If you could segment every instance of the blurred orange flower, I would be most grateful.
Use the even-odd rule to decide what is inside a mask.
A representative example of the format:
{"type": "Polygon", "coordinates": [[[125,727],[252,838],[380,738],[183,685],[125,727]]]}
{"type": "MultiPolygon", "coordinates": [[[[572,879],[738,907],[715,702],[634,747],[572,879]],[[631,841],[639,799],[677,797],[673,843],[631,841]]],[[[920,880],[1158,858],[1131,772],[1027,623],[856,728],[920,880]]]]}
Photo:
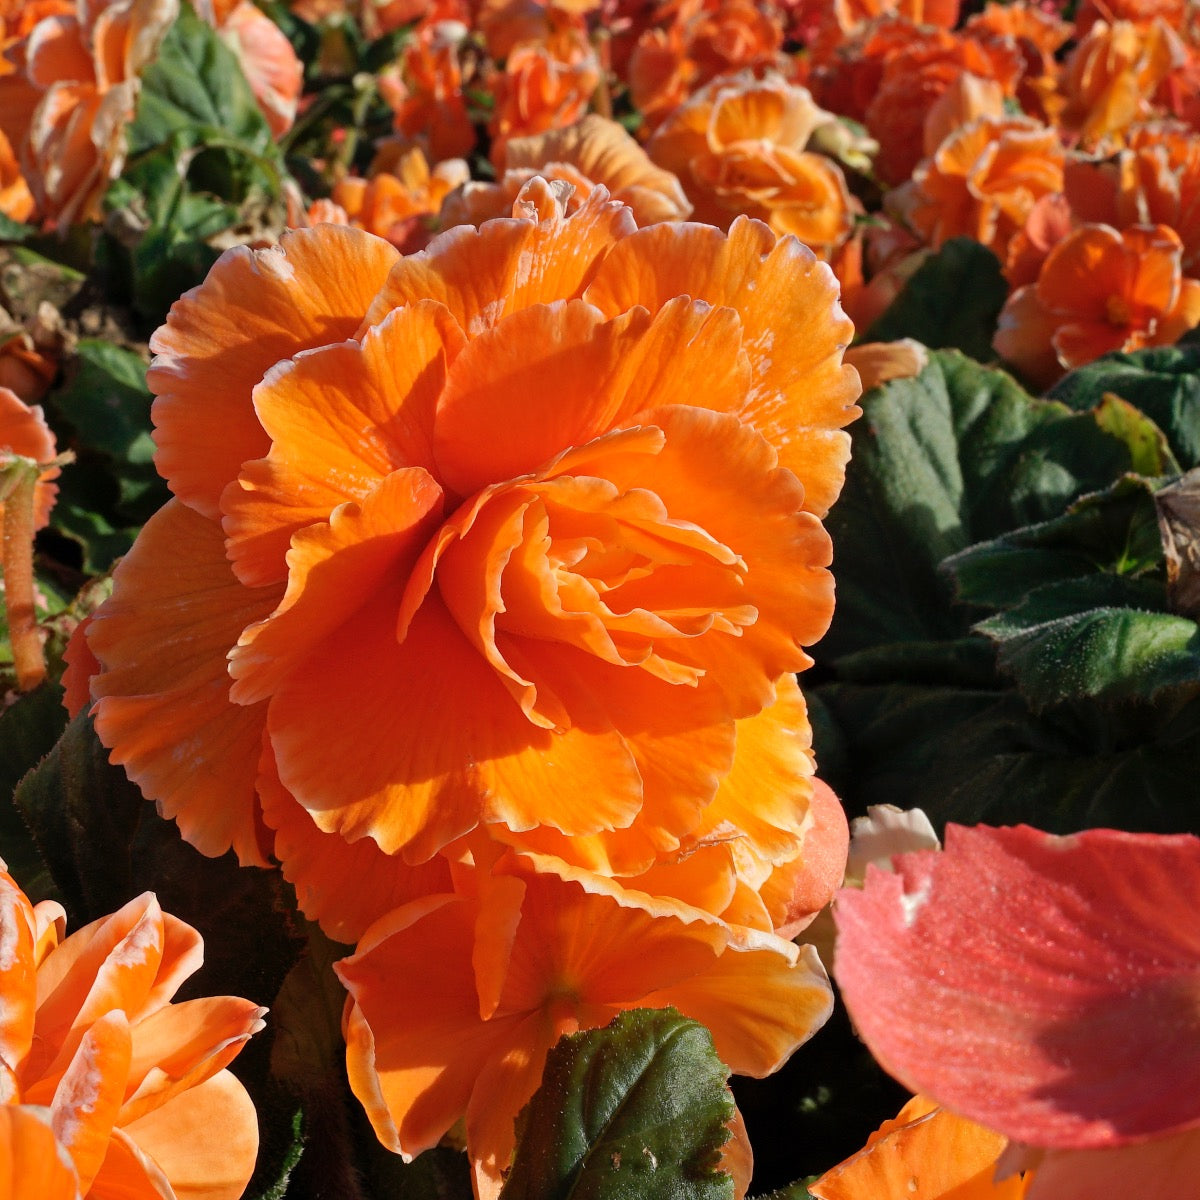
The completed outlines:
{"type": "Polygon", "coordinates": [[[679,176],[698,219],[724,229],[740,213],[763,220],[778,234],[792,233],[824,259],[850,235],[859,205],[850,195],[842,170],[831,158],[804,150],[816,128],[836,119],[816,105],[807,89],[790,85],[774,72],[758,79],[749,71],[713,80],[663,122],[646,147],[652,160],[679,176]]]}
{"type": "Polygon", "coordinates": [[[0,1139],[20,1200],[185,1194],[198,1200],[238,1200],[252,1174],[258,1147],[257,1116],[243,1087],[225,1068],[262,1024],[263,1009],[235,997],[211,997],[170,1004],[174,992],[202,963],[202,941],[194,929],[163,912],[150,892],[63,940],[65,913],[55,902],[32,905],[7,873],[0,873],[0,985],[4,998],[0,1029],[0,1082],[4,1103],[0,1139]]]}
{"type": "MultiPolygon", "coordinates": [[[[659,224],[643,229],[599,187],[569,216],[558,186],[534,179],[518,198],[512,218],[449,231],[406,259],[366,233],[328,225],[288,235],[279,251],[230,251],[152,339],[158,462],[177,498],[147,524],[88,633],[103,670],[93,682],[97,728],[115,758],[200,849],[263,862],[266,823],[288,834],[275,853],[309,863],[313,904],[331,903],[356,853],[357,923],[429,888],[410,874],[472,831],[627,878],[677,864],[710,841],[723,878],[755,889],[805,847],[812,768],[804,707],[791,677],[830,618],[829,541],[818,522],[841,488],[858,379],[840,360],[853,331],[838,309],[833,274],[794,240],[742,219],[725,235],[706,225],[659,224]],[[360,861],[373,855],[379,873],[364,883],[360,861]]],[[[767,927],[775,921],[756,894],[743,899],[767,927]]]]}
{"type": "Polygon", "coordinates": [[[12,146],[5,134],[0,129],[0,214],[18,222],[28,221],[34,215],[35,207],[33,197],[14,154],[12,146]]]}
{"type": "Polygon", "coordinates": [[[807,1186],[815,1200],[1023,1200],[1029,1183],[1018,1175],[995,1183],[996,1162],[1007,1144],[1006,1137],[946,1110],[920,1094],[907,1103],[893,1120],[886,1121],[869,1139],[864,1149],[807,1186]]]}
{"type": "Polygon", "coordinates": [[[125,154],[125,125],[132,119],[136,105],[139,73],[156,55],[158,46],[178,12],[178,0],[76,0],[74,16],[48,16],[37,24],[23,41],[9,48],[8,54],[23,63],[23,70],[0,78],[0,127],[25,157],[28,181],[42,218],[53,228],[95,217],[103,192],[122,167],[125,154]]]}
{"type": "Polygon", "coordinates": [[[595,185],[605,186],[614,200],[628,205],[639,227],[664,220],[683,220],[692,210],[676,176],[654,164],[633,137],[617,122],[590,113],[577,123],[560,130],[509,140],[505,152],[506,170],[498,183],[469,181],[445,200],[441,215],[443,229],[458,224],[479,225],[483,220],[509,215],[518,193],[534,175],[571,184],[575,189],[568,202],[569,209],[582,203],[595,185]]]}
{"type": "Polygon", "coordinates": [[[1186,331],[1200,323],[1200,281],[1183,278],[1181,268],[1182,247],[1178,235],[1166,226],[1134,226],[1120,232],[1106,225],[1087,224],[1078,228],[1048,254],[1035,284],[1019,288],[1009,299],[1001,313],[993,344],[998,353],[1038,386],[1049,386],[1066,370],[1090,362],[1107,352],[1174,343],[1186,331]]]}
{"type": "Polygon", "coordinates": [[[539,1085],[546,1054],[561,1035],[604,1025],[624,1009],[673,1007],[710,1027],[718,1055],[736,1073],[764,1076],[775,1070],[826,1021],[833,1003],[817,954],[771,935],[735,929],[695,909],[634,892],[582,871],[565,878],[535,870],[536,864],[512,855],[462,893],[435,895],[391,913],[366,932],[353,956],[334,967],[350,993],[345,1020],[350,1081],[382,1143],[408,1158],[435,1144],[463,1115],[479,1200],[497,1196],[514,1147],[514,1118],[539,1085]],[[437,961],[437,977],[412,972],[412,962],[437,961]]]}
{"type": "Polygon", "coordinates": [[[402,153],[395,165],[395,173],[385,170],[376,171],[369,179],[353,176],[345,177],[334,186],[329,202],[319,201],[310,208],[308,216],[310,223],[324,220],[351,225],[385,238],[402,251],[409,252],[422,249],[434,232],[440,207],[445,197],[469,179],[469,169],[465,161],[457,159],[441,162],[431,170],[420,148],[414,147],[402,153]]]}
{"type": "Polygon", "coordinates": [[[564,34],[542,42],[521,44],[508,55],[503,70],[493,81],[495,108],[489,127],[492,137],[491,159],[500,169],[505,165],[505,147],[508,140],[574,124],[583,116],[601,79],[600,63],[583,35],[564,34]]]}
{"type": "Polygon", "coordinates": [[[907,213],[912,226],[936,249],[953,237],[968,236],[991,249],[1004,262],[1010,239],[1022,228],[1038,198],[1062,192],[1064,153],[1056,131],[1027,118],[980,118],[948,136],[931,158],[914,171],[914,190],[907,213]]]}

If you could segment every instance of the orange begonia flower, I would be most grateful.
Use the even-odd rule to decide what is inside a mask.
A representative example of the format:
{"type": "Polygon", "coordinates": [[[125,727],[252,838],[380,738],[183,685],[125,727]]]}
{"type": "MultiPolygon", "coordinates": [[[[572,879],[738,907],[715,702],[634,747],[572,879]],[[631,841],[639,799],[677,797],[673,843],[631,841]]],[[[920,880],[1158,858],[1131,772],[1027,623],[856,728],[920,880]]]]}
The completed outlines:
{"type": "Polygon", "coordinates": [[[503,71],[496,76],[493,86],[495,108],[489,127],[492,138],[491,159],[499,167],[505,166],[505,147],[510,138],[534,134],[571,125],[582,118],[601,79],[600,63],[583,35],[562,34],[542,42],[524,44],[514,49],[506,59],[503,71]]]}
{"type": "Polygon", "coordinates": [[[126,151],[125,127],[135,114],[139,74],[152,58],[178,12],[178,0],[76,0],[75,16],[49,16],[40,21],[22,42],[8,50],[22,62],[23,70],[0,78],[0,125],[27,165],[26,177],[43,219],[53,228],[96,217],[103,192],[122,167],[126,151]]]}
{"type": "Polygon", "coordinates": [[[1185,275],[1200,275],[1200,133],[1170,123],[1136,127],[1128,132],[1127,146],[1110,159],[1098,162],[1078,160],[1067,163],[1065,175],[1065,195],[1079,221],[1108,224],[1120,229],[1137,224],[1159,224],[1171,227],[1183,243],[1182,265],[1185,275]]]}
{"type": "MultiPolygon", "coordinates": [[[[841,488],[858,378],[840,359],[852,330],[837,308],[833,274],[794,240],[742,219],[726,235],[706,225],[659,224],[643,229],[599,187],[569,216],[557,185],[534,179],[516,200],[515,217],[451,230],[408,258],[363,232],[328,225],[289,234],[277,251],[230,250],[152,339],[158,462],[177,498],[153,517],[116,573],[114,593],[89,627],[88,642],[104,669],[92,682],[97,729],[116,759],[200,849],[264,862],[263,814],[313,866],[306,885],[279,840],[274,848],[317,910],[343,868],[318,842],[355,849],[363,837],[398,871],[414,870],[470,832],[627,877],[666,867],[740,829],[726,877],[751,893],[804,850],[811,793],[807,719],[792,677],[830,618],[829,541],[818,522],[841,488]],[[770,766],[756,790],[752,761],[770,766]]],[[[334,920],[350,930],[395,904],[382,868],[379,897],[334,920]]],[[[740,902],[774,922],[755,893],[740,902]]]]}
{"type": "Polygon", "coordinates": [[[1055,130],[1026,118],[981,118],[950,134],[931,158],[916,168],[908,216],[913,227],[936,249],[953,237],[968,236],[991,249],[1004,262],[1010,239],[1022,228],[1038,198],[1062,192],[1064,152],[1055,130]]]}
{"type": "Polygon", "coordinates": [[[1002,1135],[947,1111],[922,1096],[914,1096],[893,1120],[886,1121],[869,1139],[865,1148],[808,1185],[809,1193],[818,1200],[1023,1200],[1028,1182],[1016,1176],[995,1183],[996,1161],[1007,1144],[1002,1135]]]}
{"type": "Polygon", "coordinates": [[[1128,22],[1096,22],[1068,57],[1059,87],[1067,103],[1058,117],[1064,126],[1077,131],[1082,144],[1093,145],[1112,135],[1120,136],[1133,125],[1156,116],[1152,100],[1156,91],[1172,71],[1187,61],[1179,35],[1160,19],[1145,29],[1128,22]]]}
{"type": "Polygon", "coordinates": [[[319,201],[310,208],[308,221],[331,220],[353,226],[385,238],[402,251],[420,250],[428,242],[444,197],[469,179],[469,168],[464,160],[454,159],[439,163],[431,170],[420,147],[413,147],[400,155],[394,171],[378,170],[369,178],[347,177],[336,183],[329,201],[319,201]]]}
{"type": "Polygon", "coordinates": [[[858,205],[849,192],[840,166],[829,157],[804,150],[816,128],[835,119],[815,104],[807,89],[791,85],[773,72],[760,79],[746,72],[713,80],[665,120],[648,144],[649,157],[679,177],[699,219],[723,229],[740,213],[763,220],[778,234],[792,233],[824,259],[850,235],[858,205]]]}
{"type": "Polygon", "coordinates": [[[34,199],[20,168],[8,138],[0,128],[0,214],[14,221],[25,222],[33,216],[35,208],[34,199]]]}
{"type": "Polygon", "coordinates": [[[828,1018],[833,1000],[816,953],[769,934],[734,929],[700,911],[631,891],[583,871],[564,878],[533,869],[535,864],[511,855],[464,892],[429,896],[387,915],[363,935],[354,955],[334,967],[350,994],[344,1025],[350,1082],[382,1143],[408,1158],[433,1145],[463,1116],[479,1200],[496,1197],[514,1147],[514,1119],[540,1083],[546,1053],[561,1035],[604,1025],[625,1009],[673,1007],[710,1027],[718,1056],[735,1072],[761,1077],[773,1071],[828,1018]],[[413,973],[411,963],[437,961],[437,975],[413,973]]]}
{"type": "Polygon", "coordinates": [[[1044,261],[1036,284],[1020,287],[1004,305],[993,344],[998,353],[1039,386],[1048,387],[1067,369],[1083,365],[1111,351],[1170,344],[1200,322],[1200,282],[1181,276],[1182,245],[1177,235],[1166,226],[1134,226],[1120,232],[1108,226],[1091,224],[1078,228],[1052,250],[1044,261]]]}
{"type": "Polygon", "coordinates": [[[75,1197],[158,1197],[185,1194],[198,1200],[238,1200],[252,1174],[258,1147],[257,1115],[247,1093],[225,1068],[262,1024],[264,1009],[234,997],[199,998],[172,1005],[174,991],[202,964],[202,941],[193,928],[164,913],[150,892],[62,941],[66,914],[55,902],[32,905],[7,873],[0,872],[0,988],[4,1001],[0,1014],[0,1182],[15,1200],[71,1200],[75,1197]]]}
{"type": "Polygon", "coordinates": [[[641,35],[628,63],[628,81],[632,102],[652,130],[696,90],[717,76],[748,69],[792,73],[791,61],[781,52],[783,37],[781,16],[773,4],[749,0],[686,0],[661,5],[671,18],[667,27],[648,30],[641,35]]]}
{"type": "Polygon", "coordinates": [[[573,126],[508,141],[506,148],[506,169],[499,183],[469,182],[448,197],[440,213],[443,229],[458,224],[480,225],[484,220],[508,215],[519,191],[535,175],[569,183],[576,188],[568,205],[580,205],[595,185],[603,185],[615,200],[628,205],[639,227],[664,220],[684,220],[692,210],[675,175],[657,166],[619,123],[591,113],[573,126]]]}
{"type": "Polygon", "coordinates": [[[1200,1174],[1200,1021],[1194,1000],[1200,975],[1200,941],[1193,916],[1200,894],[1200,839],[1096,829],[1061,838],[1026,827],[1000,829],[947,827],[945,850],[898,855],[894,874],[868,868],[864,889],[840,892],[835,907],[839,938],[834,971],[854,1024],[880,1063],[905,1084],[1012,1140],[996,1165],[999,1177],[1033,1167],[1026,1200],[1091,1200],[1103,1194],[1141,1194],[1160,1200],[1191,1200],[1200,1174]]]}

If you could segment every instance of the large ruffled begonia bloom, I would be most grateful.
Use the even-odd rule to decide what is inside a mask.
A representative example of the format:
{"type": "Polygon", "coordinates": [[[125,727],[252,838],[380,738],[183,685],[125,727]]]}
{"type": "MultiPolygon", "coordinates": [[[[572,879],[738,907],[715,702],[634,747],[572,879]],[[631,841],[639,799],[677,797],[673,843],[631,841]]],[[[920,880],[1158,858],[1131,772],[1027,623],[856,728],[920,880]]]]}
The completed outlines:
{"type": "Polygon", "coordinates": [[[1101,1194],[1141,1194],[1164,1200],[1189,1200],[1200,1177],[1200,937],[1194,915],[1200,900],[1200,838],[1138,834],[1097,829],[1061,838],[1025,827],[1001,829],[947,827],[945,850],[897,856],[894,874],[869,869],[864,889],[840,892],[835,908],[839,934],[834,973],[854,1023],[880,1063],[907,1086],[1011,1139],[997,1170],[1036,1168],[1027,1200],[1091,1200],[1101,1194]]]}
{"type": "Polygon", "coordinates": [[[7,1159],[9,1178],[0,1177],[13,1200],[73,1200],[84,1197],[136,1200],[238,1200],[253,1172],[258,1146],[257,1116],[246,1091],[225,1067],[260,1028],[265,1010],[236,997],[207,997],[171,1004],[173,993],[202,965],[203,943],[193,928],[163,912],[150,892],[64,939],[65,913],[56,902],[31,903],[7,873],[0,873],[0,1088],[0,1161],[7,1159]]]}
{"type": "Polygon", "coordinates": [[[770,934],[735,929],[692,907],[629,891],[584,871],[561,876],[532,868],[536,865],[510,855],[465,892],[429,896],[391,913],[367,930],[353,956],[334,967],[350,993],[345,1021],[350,1081],[382,1143],[408,1158],[433,1145],[463,1116],[478,1198],[496,1197],[514,1145],[514,1118],[539,1085],[547,1052],[561,1035],[605,1025],[624,1009],[673,1007],[710,1027],[718,1056],[735,1072],[761,1076],[776,1070],[828,1017],[833,999],[816,953],[770,934]],[[411,970],[412,962],[437,961],[436,975],[411,970]]]}
{"type": "Polygon", "coordinates": [[[778,234],[792,233],[825,259],[851,234],[858,204],[850,195],[841,167],[829,157],[805,149],[816,129],[836,119],[816,105],[806,89],[788,84],[781,76],[770,72],[760,79],[748,72],[713,80],[664,121],[646,147],[652,160],[679,176],[698,219],[725,229],[741,213],[763,220],[778,234]]]}
{"type": "Polygon", "coordinates": [[[893,1120],[886,1121],[869,1139],[864,1148],[808,1186],[809,1194],[817,1200],[1023,1200],[1029,1181],[1016,1175],[998,1182],[994,1179],[996,1162],[1007,1141],[1002,1135],[954,1114],[919,1095],[912,1098],[893,1120]]]}
{"type": "Polygon", "coordinates": [[[516,217],[449,231],[406,259],[369,234],[328,225],[293,233],[272,251],[230,250],[152,339],[158,465],[177,497],[147,524],[87,634],[102,670],[92,683],[97,731],[127,772],[201,850],[263,863],[272,847],[311,913],[348,941],[389,908],[439,889],[457,840],[473,832],[623,878],[668,872],[684,887],[693,858],[724,861],[714,912],[753,910],[761,928],[787,923],[812,819],[808,721],[793,677],[831,617],[830,543],[819,521],[841,488],[858,378],[841,360],[852,329],[838,310],[833,274],[797,242],[743,219],[726,235],[705,225],[659,224],[643,230],[599,188],[569,216],[558,187],[534,179],[516,201],[516,217]]]}
{"type": "Polygon", "coordinates": [[[0,127],[21,155],[40,216],[54,228],[96,217],[104,190],[120,171],[126,154],[125,126],[135,115],[140,73],[155,56],[162,39],[178,14],[178,0],[76,0],[75,15],[51,15],[38,22],[25,39],[7,50],[9,57],[21,63],[21,69],[0,78],[0,127]]]}
{"type": "Polygon", "coordinates": [[[1073,231],[1045,257],[1036,283],[1017,288],[1002,310],[993,344],[998,353],[1038,386],[1048,387],[1068,369],[1084,365],[1109,352],[1175,343],[1183,333],[1200,323],[1200,281],[1182,277],[1182,246],[1177,234],[1167,226],[1135,226],[1119,231],[1105,225],[1087,224],[1073,231]]]}

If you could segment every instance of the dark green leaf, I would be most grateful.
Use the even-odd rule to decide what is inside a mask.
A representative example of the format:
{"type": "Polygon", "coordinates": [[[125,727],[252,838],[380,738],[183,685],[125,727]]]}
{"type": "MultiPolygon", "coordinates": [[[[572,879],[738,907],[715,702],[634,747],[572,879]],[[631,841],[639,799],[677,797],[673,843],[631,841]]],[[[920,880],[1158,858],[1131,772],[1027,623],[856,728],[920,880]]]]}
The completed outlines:
{"type": "Polygon", "coordinates": [[[1200,344],[1148,348],[1128,353],[1113,353],[1069,373],[1048,394],[1078,410],[1094,408],[1109,393],[1117,395],[1143,412],[1162,430],[1175,456],[1185,469],[1200,465],[1200,344]]]}
{"type": "Polygon", "coordinates": [[[972,238],[953,238],[918,269],[895,300],[865,333],[863,341],[889,341],[912,337],[931,348],[955,348],[983,362],[995,358],[990,345],[1008,290],[996,255],[972,238]]]}
{"type": "Polygon", "coordinates": [[[127,131],[132,156],[168,142],[177,133],[182,133],[196,145],[233,141],[251,154],[266,155],[272,151],[272,137],[234,54],[214,30],[186,5],[164,39],[155,61],[144,71],[136,118],[127,131]]]}
{"type": "Polygon", "coordinates": [[[513,1166],[501,1194],[504,1200],[703,1200],[733,1197],[732,1180],[717,1168],[734,1110],[726,1085],[728,1070],[718,1061],[707,1029],[671,1010],[637,1010],[621,1014],[608,1027],[565,1037],[548,1054],[542,1085],[518,1118],[518,1139],[513,1166]]]}
{"type": "Polygon", "coordinates": [[[1162,570],[1163,556],[1152,484],[1135,476],[1126,476],[1104,492],[1089,494],[1072,504],[1064,515],[1007,533],[989,541],[976,544],[944,561],[943,567],[955,580],[959,600],[992,609],[1015,605],[1032,591],[1047,584],[1102,572],[1123,576],[1135,576],[1162,570]]]}
{"type": "Polygon", "coordinates": [[[1162,582],[1096,574],[1044,585],[1029,594],[1019,605],[976,626],[999,644],[998,665],[1014,676],[1018,687],[1035,710],[1070,699],[1092,698],[1106,700],[1136,698],[1151,700],[1163,688],[1200,685],[1200,629],[1194,621],[1165,612],[1166,596],[1162,582]]]}
{"type": "Polygon", "coordinates": [[[1128,446],[1100,429],[1090,415],[1073,414],[1061,404],[1031,398],[1004,372],[984,368],[954,352],[938,352],[918,377],[890,382],[863,397],[864,417],[852,428],[853,454],[843,495],[827,521],[834,542],[838,600],[833,627],[817,651],[822,662],[891,642],[929,642],[966,636],[972,617],[953,607],[949,580],[938,573],[942,560],[972,544],[1057,515],[1080,494],[1104,487],[1131,465],[1128,446]]]}
{"type": "Polygon", "coordinates": [[[0,242],[21,242],[37,234],[37,230],[35,226],[20,223],[7,216],[0,214],[0,242]]]}
{"type": "Polygon", "coordinates": [[[150,466],[155,446],[151,437],[150,407],[152,396],[146,384],[146,364],[139,355],[101,339],[83,339],[78,343],[76,363],[67,383],[52,396],[52,403],[72,425],[80,444],[111,456],[121,463],[150,466]]]}

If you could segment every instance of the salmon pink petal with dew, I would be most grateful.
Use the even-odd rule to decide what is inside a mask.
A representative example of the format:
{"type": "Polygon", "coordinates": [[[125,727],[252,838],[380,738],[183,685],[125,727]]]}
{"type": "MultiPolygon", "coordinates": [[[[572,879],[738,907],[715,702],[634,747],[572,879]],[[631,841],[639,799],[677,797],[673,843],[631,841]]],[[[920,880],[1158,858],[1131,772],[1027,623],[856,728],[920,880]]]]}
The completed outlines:
{"type": "Polygon", "coordinates": [[[1060,838],[1025,827],[999,829],[950,827],[944,851],[897,856],[895,874],[869,869],[863,891],[843,890],[836,905],[839,938],[835,971],[851,1016],[873,1053],[892,1074],[961,1114],[1033,1146],[1077,1149],[1123,1146],[1200,1123],[1200,934],[1193,916],[1200,902],[1200,838],[1140,835],[1100,829],[1060,838]]]}
{"type": "Polygon", "coordinates": [[[94,616],[88,633],[89,647],[105,669],[92,682],[97,733],[142,792],[159,803],[164,814],[177,820],[185,837],[203,853],[214,857],[233,847],[244,864],[267,865],[261,844],[264,835],[255,802],[254,781],[266,712],[263,706],[244,707],[230,701],[226,656],[246,627],[268,616],[280,600],[282,587],[246,588],[238,582],[226,560],[221,527],[175,499],[152,517],[115,573],[113,595],[94,616]]]}
{"type": "Polygon", "coordinates": [[[239,246],[226,252],[199,286],[174,303],[165,324],[151,337],[150,348],[156,355],[146,380],[157,397],[153,407],[157,467],[177,496],[204,516],[217,519],[220,494],[246,461],[263,456],[270,442],[255,416],[251,394],[271,366],[301,351],[351,338],[399,254],[387,241],[359,231],[334,225],[286,233],[277,248],[255,251],[239,246]]]}

